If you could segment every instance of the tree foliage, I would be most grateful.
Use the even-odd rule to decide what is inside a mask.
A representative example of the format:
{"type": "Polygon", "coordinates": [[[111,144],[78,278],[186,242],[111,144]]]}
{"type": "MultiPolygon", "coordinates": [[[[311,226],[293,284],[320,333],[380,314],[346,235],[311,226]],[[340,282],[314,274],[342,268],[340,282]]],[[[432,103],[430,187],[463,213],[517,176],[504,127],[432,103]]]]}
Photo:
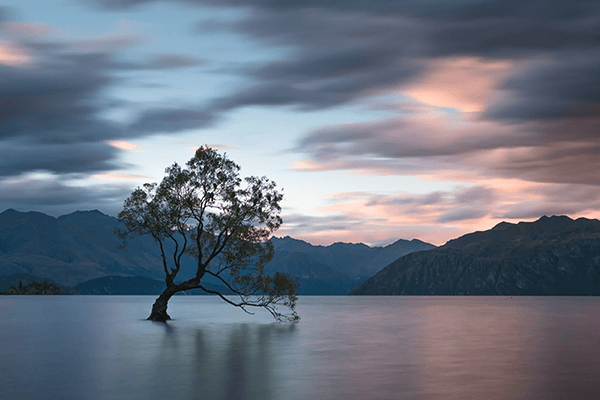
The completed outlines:
{"type": "Polygon", "coordinates": [[[118,216],[126,227],[116,232],[125,241],[132,234],[151,235],[159,246],[165,276],[166,288],[153,305],[152,312],[148,319],[162,321],[170,319],[166,311],[168,299],[177,292],[198,288],[248,312],[255,307],[265,308],[278,320],[299,320],[295,310],[298,283],[285,274],[277,273],[271,276],[264,273],[265,266],[273,256],[273,247],[268,238],[282,224],[280,203],[283,196],[277,191],[275,183],[264,177],[254,177],[240,178],[238,165],[209,147],[200,147],[184,169],[176,163],[165,170],[166,175],[160,184],[147,183],[132,192],[118,216]],[[181,267],[182,257],[188,253],[198,261],[194,278],[179,282],[175,282],[181,267]],[[201,282],[207,275],[217,279],[234,297],[206,287],[201,282]]]}

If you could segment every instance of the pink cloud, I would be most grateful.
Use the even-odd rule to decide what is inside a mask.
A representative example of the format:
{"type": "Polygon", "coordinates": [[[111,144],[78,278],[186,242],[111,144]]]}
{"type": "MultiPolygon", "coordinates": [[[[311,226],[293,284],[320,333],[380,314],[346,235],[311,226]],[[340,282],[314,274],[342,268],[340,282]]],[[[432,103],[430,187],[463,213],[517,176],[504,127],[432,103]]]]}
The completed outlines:
{"type": "Polygon", "coordinates": [[[92,177],[103,180],[116,181],[130,181],[141,180],[150,181],[153,179],[146,176],[133,174],[129,174],[114,172],[109,172],[105,173],[95,174],[92,177]]]}
{"type": "Polygon", "coordinates": [[[140,146],[137,144],[121,140],[112,140],[107,143],[113,147],[123,150],[130,151],[140,151],[138,150],[140,146]]]}
{"type": "Polygon", "coordinates": [[[439,107],[456,109],[465,112],[480,112],[484,110],[494,91],[498,89],[500,82],[508,76],[514,66],[514,62],[506,60],[486,60],[474,57],[450,57],[428,61],[429,67],[417,78],[400,88],[401,93],[405,94],[427,105],[439,107]]]}
{"type": "Polygon", "coordinates": [[[0,40],[0,64],[12,67],[16,67],[23,66],[30,64],[33,58],[29,55],[25,49],[15,44],[8,41],[0,40]]]}
{"type": "MultiPolygon", "coordinates": [[[[567,120],[527,120],[513,121],[484,118],[486,107],[504,102],[503,81],[520,66],[508,61],[486,61],[471,57],[433,60],[427,71],[399,90],[421,103],[420,107],[411,107],[408,113],[402,103],[397,106],[399,116],[385,121],[355,123],[322,128],[309,133],[300,141],[296,150],[307,156],[294,164],[294,169],[305,171],[347,170],[354,173],[378,175],[407,175],[454,185],[455,189],[424,194],[390,192],[379,194],[350,193],[332,195],[332,203],[317,210],[322,215],[333,215],[354,223],[349,230],[322,229],[319,240],[340,235],[350,238],[365,234],[374,240],[385,236],[394,237],[394,232],[408,232],[421,239],[438,245],[463,233],[489,229],[503,220],[514,222],[537,219],[543,215],[596,216],[600,215],[600,138],[597,134],[600,124],[598,117],[580,117],[567,120]],[[441,108],[452,108],[458,112],[446,112],[441,108]],[[430,230],[433,225],[442,229],[430,230]]],[[[317,234],[306,231],[307,238],[317,234]]]]}
{"type": "Polygon", "coordinates": [[[469,232],[490,229],[500,222],[532,221],[543,215],[566,215],[576,218],[582,216],[593,218],[600,216],[600,187],[577,184],[549,184],[533,183],[517,179],[491,179],[480,184],[465,186],[458,186],[451,190],[419,194],[404,192],[377,194],[362,192],[331,193],[328,205],[315,209],[316,216],[284,216],[284,225],[279,233],[290,234],[316,244],[330,244],[335,241],[365,242],[369,244],[381,243],[396,238],[410,239],[417,238],[438,245],[469,232]]]}

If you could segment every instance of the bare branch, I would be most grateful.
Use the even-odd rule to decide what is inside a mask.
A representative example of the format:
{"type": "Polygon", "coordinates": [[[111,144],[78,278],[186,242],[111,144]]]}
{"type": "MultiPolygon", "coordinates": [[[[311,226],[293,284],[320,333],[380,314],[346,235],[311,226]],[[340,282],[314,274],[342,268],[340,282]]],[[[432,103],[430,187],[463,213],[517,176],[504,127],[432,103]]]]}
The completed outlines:
{"type": "Polygon", "coordinates": [[[224,279],[219,275],[207,270],[206,273],[217,278],[230,290],[235,294],[241,297],[244,295],[236,289],[235,289],[224,279]]]}

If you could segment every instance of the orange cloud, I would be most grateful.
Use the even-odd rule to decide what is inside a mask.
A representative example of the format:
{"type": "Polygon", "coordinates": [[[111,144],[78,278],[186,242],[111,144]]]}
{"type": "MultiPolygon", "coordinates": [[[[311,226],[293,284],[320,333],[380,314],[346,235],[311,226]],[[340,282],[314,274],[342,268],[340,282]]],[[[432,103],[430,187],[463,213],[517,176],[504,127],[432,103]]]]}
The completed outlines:
{"type": "Polygon", "coordinates": [[[421,76],[402,88],[401,92],[423,103],[431,106],[456,109],[465,112],[480,112],[484,110],[494,91],[502,80],[508,76],[515,63],[508,61],[486,61],[480,58],[468,57],[453,57],[433,61],[431,67],[421,76]]]}

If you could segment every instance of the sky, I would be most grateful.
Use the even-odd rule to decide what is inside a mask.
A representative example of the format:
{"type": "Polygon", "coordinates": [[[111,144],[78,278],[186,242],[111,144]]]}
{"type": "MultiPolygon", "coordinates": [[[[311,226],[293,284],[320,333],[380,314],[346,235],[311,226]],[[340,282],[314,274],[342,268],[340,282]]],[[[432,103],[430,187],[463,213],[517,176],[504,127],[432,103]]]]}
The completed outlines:
{"type": "Polygon", "coordinates": [[[283,225],[276,233],[324,245],[340,241],[382,246],[398,239],[416,238],[438,245],[471,231],[489,229],[499,222],[533,221],[544,215],[600,218],[600,3],[596,1],[452,0],[410,1],[178,0],[4,0],[0,5],[0,210],[39,211],[55,216],[93,208],[116,217],[129,193],[144,182],[159,182],[171,163],[184,164],[201,144],[215,147],[241,166],[241,175],[268,176],[283,190],[283,225]]]}

